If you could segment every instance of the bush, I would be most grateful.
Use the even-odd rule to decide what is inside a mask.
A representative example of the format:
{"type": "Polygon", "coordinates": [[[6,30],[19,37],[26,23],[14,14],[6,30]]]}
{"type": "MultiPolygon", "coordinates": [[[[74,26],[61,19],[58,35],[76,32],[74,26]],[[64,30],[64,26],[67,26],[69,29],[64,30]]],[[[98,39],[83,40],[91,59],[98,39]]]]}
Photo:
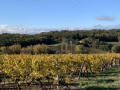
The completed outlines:
{"type": "Polygon", "coordinates": [[[21,49],[21,53],[24,54],[33,54],[33,46],[31,45],[32,46],[28,46],[26,47],[21,49]]]}
{"type": "Polygon", "coordinates": [[[111,46],[109,45],[99,45],[99,49],[102,50],[107,51],[111,51],[111,46]]]}
{"type": "Polygon", "coordinates": [[[120,53],[120,46],[113,46],[112,48],[112,52],[115,53],[120,53]]]}
{"type": "Polygon", "coordinates": [[[76,45],[75,48],[75,53],[85,54],[89,53],[88,52],[83,45],[76,45]]]}
{"type": "Polygon", "coordinates": [[[9,53],[12,54],[20,54],[21,49],[21,45],[19,44],[15,44],[11,46],[9,46],[9,53]]]}
{"type": "Polygon", "coordinates": [[[8,52],[8,48],[6,46],[2,46],[0,49],[2,54],[7,54],[8,52]]]}

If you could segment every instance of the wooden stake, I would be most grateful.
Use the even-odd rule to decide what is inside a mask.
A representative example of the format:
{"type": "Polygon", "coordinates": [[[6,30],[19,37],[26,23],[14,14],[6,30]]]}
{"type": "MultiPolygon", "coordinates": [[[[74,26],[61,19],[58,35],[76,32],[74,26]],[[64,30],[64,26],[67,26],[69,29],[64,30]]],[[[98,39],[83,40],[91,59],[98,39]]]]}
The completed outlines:
{"type": "Polygon", "coordinates": [[[59,79],[58,68],[59,70],[58,64],[58,60],[56,58],[56,63],[57,75],[57,89],[59,89],[59,79]]]}
{"type": "Polygon", "coordinates": [[[66,44],[66,53],[68,53],[68,44],[66,44]]]}
{"type": "Polygon", "coordinates": [[[102,72],[103,72],[104,66],[104,58],[103,60],[102,68],[102,72]]]}
{"type": "Polygon", "coordinates": [[[78,80],[79,80],[82,73],[83,68],[85,63],[85,62],[84,60],[79,73],[78,80]]]}
{"type": "Polygon", "coordinates": [[[93,75],[92,68],[91,70],[91,65],[89,63],[89,67],[91,75],[93,75]]]}
{"type": "Polygon", "coordinates": [[[89,71],[88,73],[88,67],[86,65],[86,76],[89,80],[88,75],[89,71]]]}
{"type": "Polygon", "coordinates": [[[120,66],[120,61],[119,59],[118,66],[120,66]]]}
{"type": "Polygon", "coordinates": [[[115,66],[117,66],[117,60],[115,56],[115,66]]]}
{"type": "Polygon", "coordinates": [[[4,84],[5,86],[6,77],[4,72],[4,84]]]}
{"type": "Polygon", "coordinates": [[[113,60],[112,58],[110,65],[110,67],[113,67],[113,60]]]}

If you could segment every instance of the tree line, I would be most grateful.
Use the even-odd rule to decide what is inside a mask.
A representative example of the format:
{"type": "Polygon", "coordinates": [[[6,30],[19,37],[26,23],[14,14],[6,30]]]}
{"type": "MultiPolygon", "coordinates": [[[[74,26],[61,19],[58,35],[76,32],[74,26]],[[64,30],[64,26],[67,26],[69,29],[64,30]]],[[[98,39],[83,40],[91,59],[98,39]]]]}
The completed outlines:
{"type": "Polygon", "coordinates": [[[42,44],[42,43],[46,44],[50,44],[56,42],[61,42],[63,38],[66,38],[68,42],[69,41],[72,39],[74,40],[78,39],[76,40],[81,40],[85,38],[90,38],[99,39],[101,41],[111,42],[115,42],[120,40],[120,30],[80,30],[72,31],[64,30],[62,31],[52,31],[44,33],[37,34],[33,35],[21,34],[14,34],[6,33],[0,34],[0,46],[7,46],[15,44],[13,43],[17,43],[21,44],[22,48],[23,47],[31,45],[42,44]]]}
{"type": "Polygon", "coordinates": [[[13,45],[6,47],[7,46],[3,46],[0,48],[1,54],[33,54],[31,55],[36,54],[52,54],[55,52],[47,46],[48,45],[42,44],[33,45],[25,47],[21,47],[21,45],[19,44],[13,44],[13,45]]]}
{"type": "MultiPolygon", "coordinates": [[[[93,48],[100,49],[106,51],[112,51],[112,47],[113,49],[119,48],[119,46],[114,46],[114,47],[105,43],[106,42],[119,42],[120,40],[120,29],[115,29],[111,30],[80,30],[70,31],[66,30],[58,31],[53,31],[37,34],[32,35],[24,34],[14,34],[6,33],[0,34],[0,46],[3,51],[6,49],[7,52],[7,50],[10,51],[6,53],[11,53],[15,52],[18,53],[19,51],[18,52],[14,51],[11,50],[11,47],[13,50],[13,46],[15,49],[16,45],[18,50],[18,45],[20,49],[20,53],[22,52],[26,53],[31,52],[31,54],[32,54],[36,53],[32,51],[35,46],[41,47],[46,46],[48,50],[47,53],[53,53],[54,51],[50,49],[47,45],[54,44],[54,43],[63,42],[68,44],[72,44],[70,42],[75,45],[81,45],[79,41],[81,41],[84,45],[79,47],[84,47],[82,46],[93,48]]],[[[120,52],[118,51],[117,51],[115,52],[120,52]]],[[[43,53],[41,52],[40,52],[38,53],[43,53]]],[[[120,49],[116,49],[118,50],[120,49]]],[[[75,50],[75,47],[74,48],[75,50]]],[[[46,51],[45,52],[46,54],[46,51]]]]}

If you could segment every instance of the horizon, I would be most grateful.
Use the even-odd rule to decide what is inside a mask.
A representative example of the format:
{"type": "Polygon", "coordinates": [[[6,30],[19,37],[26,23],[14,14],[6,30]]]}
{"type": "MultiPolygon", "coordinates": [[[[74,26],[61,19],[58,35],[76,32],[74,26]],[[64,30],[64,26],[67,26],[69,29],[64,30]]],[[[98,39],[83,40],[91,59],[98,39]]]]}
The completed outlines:
{"type": "MultiPolygon", "coordinates": [[[[3,33],[0,33],[1,36],[2,34],[20,34],[20,35],[36,35],[36,34],[41,34],[41,33],[49,33],[49,32],[62,32],[62,31],[68,31],[68,32],[71,31],[71,32],[74,32],[74,31],[97,31],[98,30],[98,31],[111,31],[111,30],[120,30],[120,29],[89,29],[89,30],[86,29],[83,29],[83,30],[77,30],[76,28],[75,30],[67,30],[67,29],[63,29],[63,30],[56,30],[56,29],[52,30],[49,29],[49,31],[44,31],[42,32],[41,30],[40,32],[33,32],[33,33],[31,33],[30,32],[29,33],[27,32],[25,33],[23,32],[23,33],[17,33],[17,32],[14,33],[14,32],[3,32],[3,33]]],[[[33,31],[36,29],[33,29],[33,31]]],[[[39,31],[39,30],[36,30],[36,31],[39,31]]],[[[31,29],[32,30],[32,29],[31,29]]],[[[32,32],[32,31],[31,32],[32,32]]]]}
{"type": "Polygon", "coordinates": [[[119,10],[120,6],[119,5],[120,1],[118,0],[110,0],[112,1],[106,0],[91,0],[93,1],[87,0],[51,0],[53,1],[45,0],[16,0],[3,0],[5,1],[1,1],[0,6],[1,11],[0,18],[1,22],[0,23],[0,34],[3,33],[11,33],[30,34],[37,34],[37,33],[53,31],[58,30],[85,30],[100,29],[104,29],[108,30],[113,29],[120,29],[120,22],[119,10]]]}

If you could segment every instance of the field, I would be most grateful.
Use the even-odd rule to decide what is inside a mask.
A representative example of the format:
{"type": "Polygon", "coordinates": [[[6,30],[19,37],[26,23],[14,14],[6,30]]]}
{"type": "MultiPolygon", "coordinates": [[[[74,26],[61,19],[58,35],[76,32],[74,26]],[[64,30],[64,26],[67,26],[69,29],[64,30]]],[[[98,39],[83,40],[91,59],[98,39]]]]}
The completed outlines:
{"type": "Polygon", "coordinates": [[[96,75],[92,77],[86,78],[82,78],[78,81],[79,83],[79,87],[76,88],[79,88],[75,90],[82,90],[80,89],[85,90],[119,90],[120,88],[120,68],[116,67],[118,68],[113,68],[109,70],[105,70],[103,73],[96,75]]]}
{"type": "MultiPolygon", "coordinates": [[[[84,85],[84,88],[87,88],[87,86],[96,86],[100,83],[93,82],[94,80],[92,79],[96,79],[98,81],[99,78],[100,80],[100,82],[107,82],[103,80],[103,81],[98,77],[94,75],[98,75],[103,72],[109,72],[108,70],[114,67],[118,67],[120,64],[120,54],[111,54],[107,53],[109,54],[50,54],[32,55],[28,55],[24,54],[18,55],[1,55],[0,58],[0,67],[1,79],[0,88],[10,88],[10,84],[16,86],[11,88],[23,88],[31,86],[31,85],[37,88],[41,89],[74,89],[76,85],[78,88],[82,88],[84,85]],[[91,79],[85,82],[84,82],[84,77],[87,79],[91,79]],[[81,82],[83,83],[82,86],[81,87],[81,82]],[[85,84],[88,83],[87,85],[85,84]]],[[[104,78],[103,74],[102,76],[101,74],[102,78],[104,78]]],[[[110,75],[109,79],[111,77],[110,75]]]]}
{"type": "Polygon", "coordinates": [[[104,42],[107,44],[112,46],[116,45],[114,46],[120,46],[120,42],[104,42]]]}

